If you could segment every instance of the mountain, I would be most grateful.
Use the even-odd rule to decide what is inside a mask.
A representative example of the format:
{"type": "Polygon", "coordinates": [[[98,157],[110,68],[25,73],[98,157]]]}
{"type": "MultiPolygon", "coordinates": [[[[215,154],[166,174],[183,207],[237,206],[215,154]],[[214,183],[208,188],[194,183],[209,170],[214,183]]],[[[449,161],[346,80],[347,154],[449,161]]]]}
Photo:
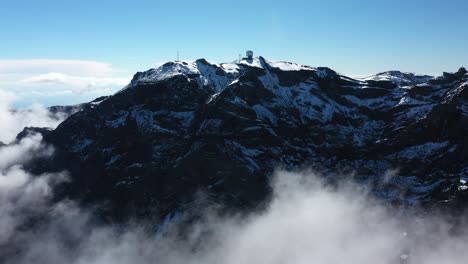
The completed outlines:
{"type": "Polygon", "coordinates": [[[112,96],[97,99],[68,118],[54,130],[44,134],[45,140],[57,148],[55,158],[41,162],[34,170],[69,170],[73,181],[60,191],[61,195],[77,197],[86,202],[104,201],[111,213],[121,216],[133,212],[163,216],[186,209],[196,202],[201,192],[213,202],[241,208],[257,206],[268,196],[270,176],[276,168],[293,169],[312,168],[332,178],[346,175],[370,185],[376,195],[398,205],[410,205],[417,204],[460,208],[466,199],[468,171],[468,75],[464,67],[454,73],[445,73],[440,77],[420,76],[394,71],[383,73],[361,80],[352,79],[327,68],[315,68],[287,62],[273,62],[261,57],[238,62],[217,64],[201,59],[191,62],[176,61],[167,63],[158,68],[135,74],[130,84],[112,96]]]}
{"type": "MultiPolygon", "coordinates": [[[[46,108],[46,114],[47,112],[49,117],[55,121],[59,122],[84,109],[89,108],[103,100],[107,98],[107,96],[103,96],[96,99],[88,103],[84,103],[73,105],[61,106],[63,105],[57,105],[46,108]]],[[[54,129],[47,127],[26,127],[16,136],[16,140],[18,141],[24,138],[33,134],[40,134],[44,136],[52,131],[54,129]]],[[[24,113],[32,113],[36,110],[32,109],[28,109],[24,110],[20,110],[24,113]]],[[[12,114],[18,111],[16,110],[11,110],[12,114]]],[[[0,147],[6,144],[0,143],[0,147]]]]}

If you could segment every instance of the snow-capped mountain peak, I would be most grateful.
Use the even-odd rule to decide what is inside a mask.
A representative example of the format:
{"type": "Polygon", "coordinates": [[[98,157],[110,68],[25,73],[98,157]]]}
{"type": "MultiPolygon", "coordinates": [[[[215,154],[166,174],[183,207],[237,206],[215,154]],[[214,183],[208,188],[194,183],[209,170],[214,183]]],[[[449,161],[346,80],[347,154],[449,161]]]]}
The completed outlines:
{"type": "Polygon", "coordinates": [[[198,75],[203,78],[208,79],[216,78],[216,76],[224,77],[225,76],[230,79],[231,82],[238,78],[243,69],[256,68],[264,70],[275,69],[282,71],[307,71],[316,72],[318,76],[325,77],[329,72],[324,68],[319,68],[282,61],[269,61],[261,57],[256,57],[251,59],[242,59],[242,60],[229,63],[217,63],[209,62],[204,59],[200,59],[193,61],[176,61],[168,62],[157,68],[154,68],[144,72],[137,72],[131,82],[131,86],[133,86],[140,82],[142,83],[155,82],[171,78],[177,76],[182,75],[192,77],[190,76],[198,75]]]}

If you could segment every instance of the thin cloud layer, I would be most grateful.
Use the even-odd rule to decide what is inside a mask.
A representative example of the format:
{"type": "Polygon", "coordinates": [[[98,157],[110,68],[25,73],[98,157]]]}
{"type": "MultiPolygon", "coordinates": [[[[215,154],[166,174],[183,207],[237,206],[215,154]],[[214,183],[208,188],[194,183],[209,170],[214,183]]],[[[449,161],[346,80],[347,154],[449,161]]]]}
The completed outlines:
{"type": "Polygon", "coordinates": [[[69,75],[80,76],[109,77],[116,73],[111,64],[97,61],[75,60],[64,60],[42,59],[26,59],[24,60],[0,60],[0,74],[32,74],[32,75],[50,72],[58,72],[69,75]]]}
{"type": "Polygon", "coordinates": [[[129,78],[107,78],[85,77],[73,76],[54,72],[50,73],[32,76],[22,80],[21,81],[25,83],[32,84],[50,84],[71,87],[73,93],[80,94],[84,92],[91,91],[96,87],[100,87],[117,86],[122,87],[129,83],[129,78]]]}

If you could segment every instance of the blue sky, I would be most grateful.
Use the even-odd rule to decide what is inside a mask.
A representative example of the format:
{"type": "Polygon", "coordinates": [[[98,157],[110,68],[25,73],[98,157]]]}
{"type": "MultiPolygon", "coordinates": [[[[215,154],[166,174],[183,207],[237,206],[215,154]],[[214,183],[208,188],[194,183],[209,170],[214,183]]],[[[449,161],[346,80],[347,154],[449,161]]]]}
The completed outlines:
{"type": "Polygon", "coordinates": [[[287,1],[211,1],[86,1],[46,1],[2,0],[0,7],[0,89],[12,91],[19,94],[23,101],[17,104],[24,105],[36,100],[47,105],[61,102],[70,103],[88,100],[99,95],[110,93],[122,87],[135,72],[145,70],[166,61],[175,59],[178,49],[182,59],[188,60],[203,57],[216,62],[233,61],[248,48],[271,60],[285,60],[313,66],[327,66],[341,73],[353,76],[363,76],[394,69],[434,75],[446,71],[455,71],[462,65],[468,66],[468,1],[457,0],[437,1],[404,1],[400,0],[386,1],[291,0],[287,1]],[[95,72],[85,71],[79,67],[89,68],[86,63],[94,65],[95,72]]]}

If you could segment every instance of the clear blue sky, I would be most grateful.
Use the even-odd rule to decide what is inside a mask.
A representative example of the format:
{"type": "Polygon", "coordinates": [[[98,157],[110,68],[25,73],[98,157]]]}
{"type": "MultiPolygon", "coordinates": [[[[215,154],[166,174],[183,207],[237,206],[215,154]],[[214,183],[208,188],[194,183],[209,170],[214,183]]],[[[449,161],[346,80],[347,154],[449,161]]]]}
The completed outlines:
{"type": "Polygon", "coordinates": [[[31,60],[36,59],[59,60],[82,60],[108,63],[112,65],[113,77],[128,77],[138,70],[145,70],[161,62],[174,59],[179,49],[182,59],[194,59],[202,57],[219,62],[233,60],[247,49],[253,49],[257,54],[272,60],[286,60],[314,66],[327,66],[345,74],[360,76],[393,69],[428,74],[439,74],[443,71],[454,71],[463,65],[468,66],[468,0],[425,1],[413,0],[373,1],[369,0],[353,1],[324,0],[254,1],[195,0],[185,1],[95,1],[3,0],[0,6],[0,60],[31,60]]]}

